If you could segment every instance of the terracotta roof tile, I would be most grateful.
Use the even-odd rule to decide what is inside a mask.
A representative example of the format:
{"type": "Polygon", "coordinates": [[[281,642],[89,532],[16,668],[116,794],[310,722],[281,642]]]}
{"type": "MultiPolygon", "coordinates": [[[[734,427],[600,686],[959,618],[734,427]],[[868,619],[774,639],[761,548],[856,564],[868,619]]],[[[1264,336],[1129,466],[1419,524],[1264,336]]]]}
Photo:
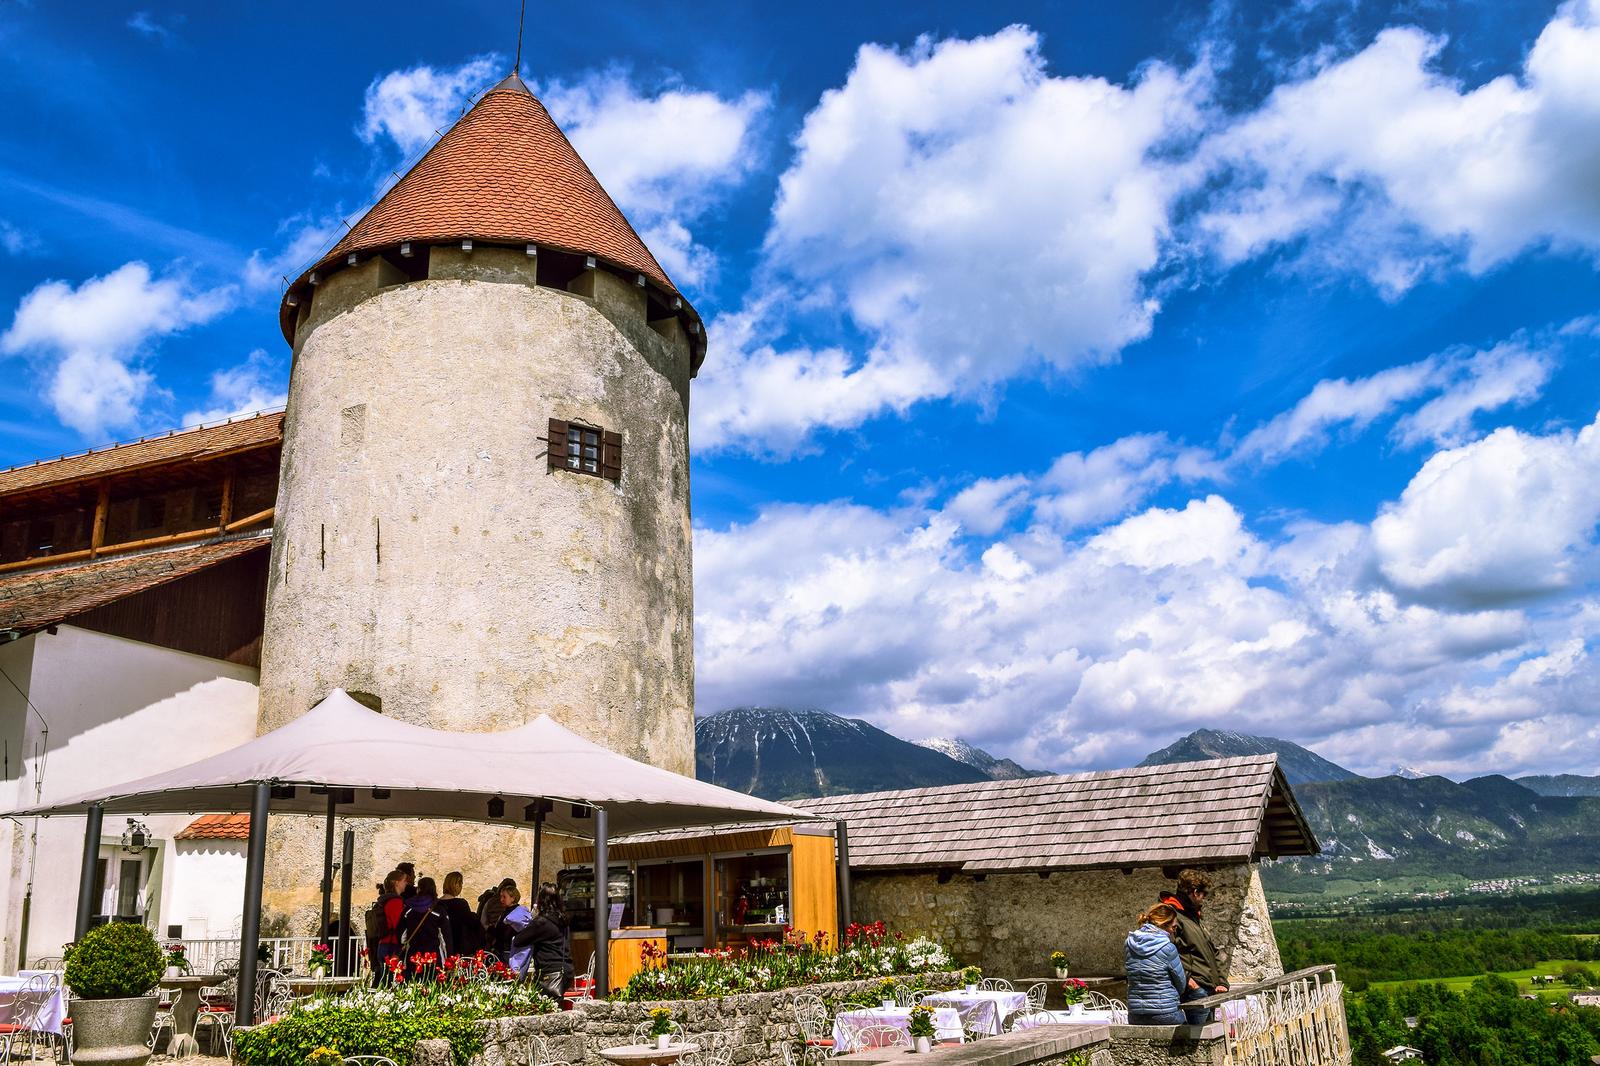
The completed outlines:
{"type": "Polygon", "coordinates": [[[247,840],[249,835],[250,814],[214,814],[202,815],[177,834],[176,840],[195,840],[216,839],[247,840]]]}
{"type": "Polygon", "coordinates": [[[234,539],[117,557],[39,570],[28,570],[0,576],[0,630],[15,629],[25,633],[37,631],[118,600],[185,577],[244,554],[265,549],[271,544],[269,535],[251,534],[234,539]]]}
{"type": "Polygon", "coordinates": [[[281,411],[239,419],[219,425],[179,431],[150,439],[121,444],[77,455],[48,460],[0,472],[0,495],[165,463],[199,459],[252,447],[276,444],[281,441],[283,416],[281,411]]]}
{"type": "MultiPolygon", "coordinates": [[[[311,270],[328,265],[352,253],[394,246],[404,241],[435,243],[471,238],[512,243],[532,243],[596,257],[644,275],[675,294],[673,283],[536,97],[514,74],[490,90],[387,192],[311,270]]],[[[294,320],[285,312],[286,327],[294,320]]]]}

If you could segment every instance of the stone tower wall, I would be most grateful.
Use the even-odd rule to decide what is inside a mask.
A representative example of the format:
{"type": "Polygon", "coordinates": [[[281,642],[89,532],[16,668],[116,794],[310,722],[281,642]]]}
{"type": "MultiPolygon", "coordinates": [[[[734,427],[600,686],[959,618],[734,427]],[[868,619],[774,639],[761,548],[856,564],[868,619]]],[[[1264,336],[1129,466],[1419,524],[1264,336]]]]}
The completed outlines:
{"type": "MultiPolygon", "coordinates": [[[[437,728],[484,731],[512,728],[545,712],[571,730],[631,757],[690,775],[694,774],[692,620],[687,412],[690,350],[675,322],[659,330],[646,321],[645,291],[603,270],[586,270],[565,290],[535,285],[536,263],[523,249],[431,249],[426,280],[412,281],[378,257],[331,275],[299,311],[263,641],[260,730],[270,730],[302,714],[335,687],[376,696],[385,715],[437,728]],[[624,437],[621,482],[547,468],[545,439],[550,418],[591,423],[624,437]]],[[[370,834],[375,852],[358,858],[358,888],[404,857],[432,870],[460,868],[486,879],[526,869],[526,833],[413,823],[370,834]]],[[[316,895],[321,830],[274,818],[268,901],[280,910],[301,909],[316,895]]]]}

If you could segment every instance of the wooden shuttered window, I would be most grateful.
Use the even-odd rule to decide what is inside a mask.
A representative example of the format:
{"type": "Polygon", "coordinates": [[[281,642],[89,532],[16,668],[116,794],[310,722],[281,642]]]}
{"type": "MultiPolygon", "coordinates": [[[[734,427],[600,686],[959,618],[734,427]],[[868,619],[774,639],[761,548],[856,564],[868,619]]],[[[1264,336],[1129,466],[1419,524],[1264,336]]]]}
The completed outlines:
{"type": "Polygon", "coordinates": [[[565,470],[603,478],[616,482],[620,481],[622,466],[622,439],[620,433],[603,430],[597,427],[550,418],[547,440],[548,466],[550,470],[565,470]]]}
{"type": "Polygon", "coordinates": [[[549,422],[548,433],[548,466],[550,470],[563,469],[567,468],[567,444],[568,422],[552,418],[549,422]]]}
{"type": "Polygon", "coordinates": [[[602,450],[601,476],[614,482],[620,482],[622,459],[622,439],[619,433],[604,431],[602,435],[602,450]]]}

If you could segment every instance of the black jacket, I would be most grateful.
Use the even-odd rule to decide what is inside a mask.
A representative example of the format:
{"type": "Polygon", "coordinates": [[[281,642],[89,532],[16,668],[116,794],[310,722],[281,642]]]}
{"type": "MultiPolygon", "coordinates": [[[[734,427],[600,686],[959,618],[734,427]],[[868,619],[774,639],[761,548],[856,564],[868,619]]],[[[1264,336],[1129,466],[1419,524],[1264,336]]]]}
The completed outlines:
{"type": "Polygon", "coordinates": [[[452,954],[471,955],[484,946],[484,931],[471,905],[462,897],[440,898],[437,912],[442,914],[448,927],[448,937],[452,954]]]}
{"type": "Polygon", "coordinates": [[[1178,911],[1176,932],[1174,938],[1185,973],[1191,978],[1208,994],[1214,993],[1216,988],[1226,986],[1224,971],[1214,944],[1200,921],[1200,907],[1185,897],[1165,892],[1160,901],[1171,905],[1178,911]]]}
{"type": "Polygon", "coordinates": [[[567,931],[565,926],[543,915],[537,914],[527,926],[512,937],[512,946],[519,947],[532,944],[533,952],[530,969],[540,973],[559,971],[571,972],[572,966],[567,941],[567,931]]]}

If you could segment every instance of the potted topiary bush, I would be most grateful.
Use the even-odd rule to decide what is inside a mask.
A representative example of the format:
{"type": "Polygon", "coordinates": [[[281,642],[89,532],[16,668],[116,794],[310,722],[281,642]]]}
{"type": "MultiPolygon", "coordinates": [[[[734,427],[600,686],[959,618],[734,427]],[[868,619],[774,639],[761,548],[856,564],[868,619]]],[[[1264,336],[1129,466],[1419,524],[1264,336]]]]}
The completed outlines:
{"type": "Polygon", "coordinates": [[[73,1056],[77,1062],[99,1066],[144,1066],[152,1053],[147,1044],[158,1002],[150,993],[162,976],[165,959],[152,934],[140,924],[114,923],[94,928],[66,953],[63,977],[74,998],[71,1009],[76,1047],[73,1056]]]}

